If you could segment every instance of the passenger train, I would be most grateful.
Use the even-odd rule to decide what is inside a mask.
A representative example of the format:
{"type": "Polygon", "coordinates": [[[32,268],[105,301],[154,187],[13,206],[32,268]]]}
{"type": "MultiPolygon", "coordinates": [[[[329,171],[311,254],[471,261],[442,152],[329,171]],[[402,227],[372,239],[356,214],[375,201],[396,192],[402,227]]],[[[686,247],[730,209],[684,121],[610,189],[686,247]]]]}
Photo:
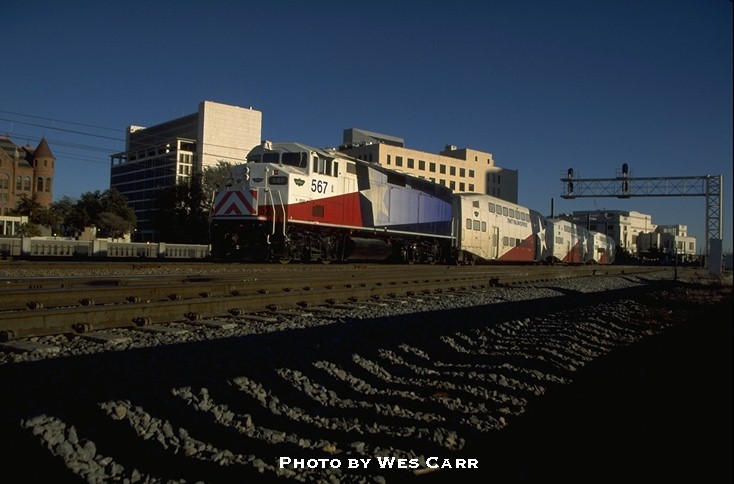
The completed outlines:
{"type": "Polygon", "coordinates": [[[277,143],[265,141],[250,152],[245,163],[233,167],[227,187],[214,194],[210,223],[211,255],[214,260],[229,261],[331,262],[336,261],[394,261],[412,263],[446,263],[469,264],[489,262],[534,263],[609,264],[614,261],[614,241],[609,237],[560,219],[546,218],[534,210],[490,196],[476,193],[455,193],[447,187],[370,162],[350,157],[334,149],[320,149],[298,143],[277,143]]]}

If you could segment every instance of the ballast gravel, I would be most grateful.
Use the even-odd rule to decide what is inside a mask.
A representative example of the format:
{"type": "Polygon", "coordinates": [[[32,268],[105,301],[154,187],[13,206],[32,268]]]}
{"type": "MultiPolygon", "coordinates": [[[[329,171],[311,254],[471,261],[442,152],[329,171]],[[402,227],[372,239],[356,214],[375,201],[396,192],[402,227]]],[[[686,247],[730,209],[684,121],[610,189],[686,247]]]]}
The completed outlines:
{"type": "MultiPolygon", "coordinates": [[[[10,397],[2,405],[1,427],[26,443],[23,450],[55,464],[50,477],[64,481],[70,476],[89,483],[256,482],[387,482],[417,479],[435,470],[426,463],[434,455],[456,460],[478,459],[487,466],[488,456],[461,454],[481,436],[504,431],[550,389],[572,384],[578,371],[616,350],[663,332],[680,322],[677,311],[666,309],[667,301],[699,301],[710,297],[710,289],[675,285],[665,286],[641,298],[613,298],[586,306],[556,303],[543,310],[544,302],[646,286],[658,282],[650,276],[574,278],[549,284],[413,297],[277,318],[275,322],[242,321],[228,329],[181,322],[170,324],[186,331],[178,334],[122,330],[107,331],[125,337],[117,345],[64,335],[32,339],[37,343],[59,348],[55,354],[0,352],[0,372],[10,397]],[[412,469],[381,468],[376,458],[395,458],[418,464],[412,469]],[[280,456],[313,461],[314,466],[280,466],[280,456]],[[346,468],[347,459],[373,459],[369,468],[346,468]],[[66,381],[59,381],[58,371],[66,372],[66,381]]],[[[41,471],[28,469],[30,475],[38,477],[41,471]]],[[[446,479],[456,476],[441,469],[446,479]]]]}

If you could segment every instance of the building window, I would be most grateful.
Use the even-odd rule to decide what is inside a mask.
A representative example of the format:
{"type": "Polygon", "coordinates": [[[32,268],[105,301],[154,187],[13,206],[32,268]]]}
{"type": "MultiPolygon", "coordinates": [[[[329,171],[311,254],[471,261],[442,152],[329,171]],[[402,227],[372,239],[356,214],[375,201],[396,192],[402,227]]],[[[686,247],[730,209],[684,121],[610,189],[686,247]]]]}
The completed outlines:
{"type": "Polygon", "coordinates": [[[51,178],[49,177],[46,178],[45,190],[46,192],[50,192],[51,190],[51,178]]]}
{"type": "Polygon", "coordinates": [[[450,176],[456,176],[456,168],[455,166],[451,166],[450,169],[450,176]]]}
{"type": "Polygon", "coordinates": [[[387,162],[386,160],[387,165],[390,165],[391,163],[391,155],[389,154],[387,154],[387,162]]]}
{"type": "Polygon", "coordinates": [[[435,162],[431,162],[429,165],[429,171],[432,172],[436,172],[436,164],[435,162]]]}
{"type": "Polygon", "coordinates": [[[43,190],[43,178],[39,176],[37,179],[36,191],[38,192],[42,192],[43,190]]]}
{"type": "Polygon", "coordinates": [[[461,177],[465,177],[465,173],[466,173],[464,168],[460,168],[459,172],[459,176],[461,177]]]}
{"type": "Polygon", "coordinates": [[[23,190],[26,191],[30,191],[31,189],[31,178],[30,176],[26,176],[24,179],[24,186],[23,190]]]}
{"type": "Polygon", "coordinates": [[[18,175],[16,179],[16,191],[18,191],[22,190],[22,176],[18,175]]]}
{"type": "Polygon", "coordinates": [[[440,167],[440,173],[442,174],[446,174],[446,166],[445,164],[441,164],[440,167]]]}
{"type": "Polygon", "coordinates": [[[463,192],[464,190],[465,192],[465,185],[462,181],[459,185],[459,190],[463,192]]]}
{"type": "Polygon", "coordinates": [[[418,163],[418,169],[422,171],[425,171],[425,161],[423,160],[419,160],[418,163]]]}
{"type": "Polygon", "coordinates": [[[409,169],[413,169],[415,168],[415,164],[414,159],[408,158],[407,161],[407,166],[409,169]]]}
{"type": "Polygon", "coordinates": [[[455,190],[455,183],[454,181],[450,181],[449,183],[449,187],[451,190],[455,190]]]}
{"type": "Polygon", "coordinates": [[[475,176],[475,171],[470,169],[469,172],[469,176],[470,178],[474,178],[475,176]]]}
{"type": "Polygon", "coordinates": [[[401,167],[403,166],[403,158],[400,156],[396,156],[396,166],[401,167]]]}
{"type": "Polygon", "coordinates": [[[470,192],[474,192],[475,190],[475,185],[473,184],[469,184],[469,190],[470,192]]]}

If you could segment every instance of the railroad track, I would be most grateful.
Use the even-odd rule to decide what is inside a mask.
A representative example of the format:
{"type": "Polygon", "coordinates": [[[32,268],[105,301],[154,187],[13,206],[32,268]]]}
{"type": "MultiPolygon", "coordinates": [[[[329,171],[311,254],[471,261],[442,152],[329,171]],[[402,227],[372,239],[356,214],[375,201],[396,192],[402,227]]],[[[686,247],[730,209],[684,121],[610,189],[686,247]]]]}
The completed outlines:
{"type": "Polygon", "coordinates": [[[436,294],[570,278],[622,274],[636,274],[662,270],[657,267],[590,266],[580,267],[434,267],[396,267],[383,268],[369,267],[275,271],[265,273],[244,271],[235,273],[144,275],[127,274],[101,277],[28,277],[0,279],[0,342],[53,334],[80,333],[132,326],[143,326],[174,321],[200,321],[209,318],[241,317],[246,314],[316,306],[331,306],[341,303],[399,297],[410,297],[420,294],[436,294]]]}
{"type": "MultiPolygon", "coordinates": [[[[676,325],[679,317],[669,309],[697,310],[699,301],[677,291],[672,281],[646,282],[644,276],[629,276],[629,285],[618,289],[600,284],[598,291],[587,293],[573,287],[592,286],[599,282],[556,281],[551,289],[537,289],[537,299],[512,299],[524,288],[500,287],[413,296],[411,303],[427,311],[420,314],[400,314],[401,297],[331,306],[326,313],[314,310],[314,324],[307,323],[306,308],[291,311],[293,316],[271,311],[273,320],[248,323],[273,329],[236,337],[46,359],[27,364],[0,364],[0,376],[6,396],[0,414],[0,428],[9,450],[0,454],[5,471],[19,466],[13,460],[35,463],[22,469],[26,478],[68,482],[71,477],[87,482],[390,482],[445,480],[477,476],[469,471],[453,472],[459,460],[477,459],[480,472],[500,472],[503,462],[484,448],[503,448],[505,432],[551,389],[571,383],[580,369],[622,347],[626,347],[676,325]],[[379,458],[417,460],[417,468],[388,467],[379,458]],[[470,295],[486,295],[485,305],[464,308],[460,301],[470,295]],[[396,311],[373,319],[363,319],[372,304],[396,311]],[[316,462],[314,466],[279,465],[282,457],[316,462]],[[347,468],[348,459],[370,459],[366,468],[347,468]],[[452,311],[445,302],[458,301],[452,311]],[[446,458],[451,466],[441,468],[446,458]]],[[[131,335],[148,333],[124,328],[131,335]]],[[[195,323],[170,323],[173,328],[195,323]]]]}

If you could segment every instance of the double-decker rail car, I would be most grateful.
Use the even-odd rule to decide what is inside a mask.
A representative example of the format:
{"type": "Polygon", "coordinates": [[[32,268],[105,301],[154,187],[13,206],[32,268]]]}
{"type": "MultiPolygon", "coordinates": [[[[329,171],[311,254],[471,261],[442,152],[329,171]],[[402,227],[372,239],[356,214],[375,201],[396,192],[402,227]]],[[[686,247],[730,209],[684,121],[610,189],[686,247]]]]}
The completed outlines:
{"type": "Polygon", "coordinates": [[[543,218],[539,213],[514,203],[486,195],[474,193],[460,193],[454,195],[454,219],[456,239],[456,256],[457,262],[470,264],[490,261],[524,263],[541,261],[546,250],[544,237],[545,223],[543,218]]]}
{"type": "Polygon", "coordinates": [[[590,251],[591,255],[590,263],[605,264],[612,264],[615,260],[615,256],[616,246],[613,238],[603,233],[592,231],[590,240],[592,244],[590,251]]]}
{"type": "Polygon", "coordinates": [[[334,150],[319,149],[298,143],[274,143],[266,141],[248,154],[247,163],[234,167],[230,186],[214,195],[211,226],[212,258],[220,260],[259,261],[312,261],[385,260],[393,258],[409,262],[437,262],[451,258],[452,240],[452,192],[449,188],[415,177],[384,168],[377,164],[349,157],[334,150]]]}
{"type": "Polygon", "coordinates": [[[589,263],[591,259],[590,242],[593,238],[588,230],[583,227],[566,220],[555,218],[550,218],[546,219],[547,226],[546,230],[547,244],[549,251],[545,261],[551,263],[584,264],[589,263]]]}

